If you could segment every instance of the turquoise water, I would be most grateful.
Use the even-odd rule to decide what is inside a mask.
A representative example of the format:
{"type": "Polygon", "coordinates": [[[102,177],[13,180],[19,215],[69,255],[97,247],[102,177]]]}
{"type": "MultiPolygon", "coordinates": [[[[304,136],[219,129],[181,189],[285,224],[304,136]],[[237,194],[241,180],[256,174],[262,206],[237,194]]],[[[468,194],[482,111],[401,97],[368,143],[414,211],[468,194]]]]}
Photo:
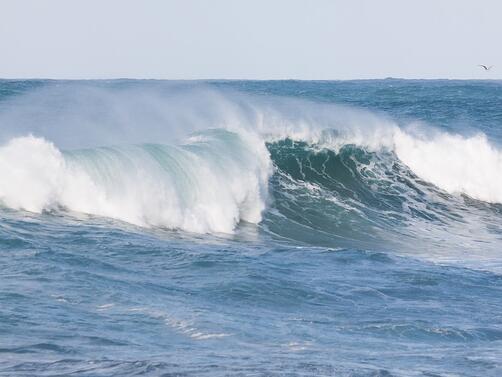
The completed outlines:
{"type": "Polygon", "coordinates": [[[502,372],[502,171],[502,86],[500,82],[387,80],[342,82],[258,82],[242,81],[176,82],[120,80],[116,81],[0,81],[0,376],[134,376],[138,375],[165,376],[499,376],[502,372]]]}

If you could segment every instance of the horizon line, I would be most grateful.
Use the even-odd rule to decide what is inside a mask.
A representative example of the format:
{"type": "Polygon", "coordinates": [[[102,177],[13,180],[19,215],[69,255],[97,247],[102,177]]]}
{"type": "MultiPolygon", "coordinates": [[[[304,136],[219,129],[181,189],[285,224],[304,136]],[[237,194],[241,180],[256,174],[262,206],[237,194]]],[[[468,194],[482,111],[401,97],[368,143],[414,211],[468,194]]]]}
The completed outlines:
{"type": "Polygon", "coordinates": [[[334,78],[324,79],[292,78],[208,78],[158,78],[136,77],[121,77],[100,78],[63,78],[41,77],[20,77],[8,78],[0,77],[0,81],[84,81],[118,81],[122,80],[139,81],[205,81],[288,81],[321,82],[348,81],[373,81],[396,80],[419,81],[502,81],[502,78],[418,78],[390,77],[362,78],[350,78],[338,79],[334,78]]]}

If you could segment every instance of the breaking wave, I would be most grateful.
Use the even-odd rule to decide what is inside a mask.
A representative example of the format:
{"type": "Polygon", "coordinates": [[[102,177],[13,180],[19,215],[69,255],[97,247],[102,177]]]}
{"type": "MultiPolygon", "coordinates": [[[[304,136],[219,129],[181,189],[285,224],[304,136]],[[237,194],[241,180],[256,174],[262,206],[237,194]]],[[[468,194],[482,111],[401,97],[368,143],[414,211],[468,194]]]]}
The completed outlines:
{"type": "MultiPolygon", "coordinates": [[[[363,238],[372,242],[378,239],[377,232],[401,224],[412,225],[419,221],[431,221],[443,224],[458,220],[465,221],[465,215],[477,202],[502,203],[502,152],[482,134],[466,136],[444,132],[424,125],[398,123],[382,115],[352,108],[272,97],[254,97],[203,92],[197,94],[197,108],[188,107],[196,115],[186,116],[187,108],[167,106],[169,115],[157,114],[154,138],[161,139],[157,122],[165,121],[164,134],[187,129],[187,134],[176,142],[148,140],[148,126],[136,143],[122,143],[122,128],[117,130],[117,145],[101,147],[62,148],[59,141],[51,139],[61,127],[56,119],[54,127],[24,127],[27,135],[10,135],[0,148],[0,199],[4,206],[35,212],[65,210],[113,218],[141,226],[170,228],[202,233],[231,233],[240,222],[261,223],[274,233],[296,238],[303,232],[303,239],[338,236],[347,239],[363,238]]],[[[7,119],[12,123],[14,118],[11,113],[7,119]]]]}

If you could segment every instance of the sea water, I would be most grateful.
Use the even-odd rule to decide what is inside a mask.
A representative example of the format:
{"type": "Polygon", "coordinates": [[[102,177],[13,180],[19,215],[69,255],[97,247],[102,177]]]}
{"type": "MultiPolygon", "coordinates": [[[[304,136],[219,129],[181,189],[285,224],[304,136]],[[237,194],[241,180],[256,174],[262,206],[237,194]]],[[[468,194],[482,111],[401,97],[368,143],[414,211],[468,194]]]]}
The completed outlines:
{"type": "Polygon", "coordinates": [[[11,376],[234,376],[502,376],[502,82],[493,81],[414,81],[389,79],[369,81],[190,81],[186,82],[127,80],[94,81],[0,80],[0,375],[11,376]]]}

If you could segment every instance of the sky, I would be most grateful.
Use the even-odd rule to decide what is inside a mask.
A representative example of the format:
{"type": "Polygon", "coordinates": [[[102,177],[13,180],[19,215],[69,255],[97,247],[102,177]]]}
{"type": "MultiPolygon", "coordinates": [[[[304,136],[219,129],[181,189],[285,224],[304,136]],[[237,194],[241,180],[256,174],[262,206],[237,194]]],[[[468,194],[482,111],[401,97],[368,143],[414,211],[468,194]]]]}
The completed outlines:
{"type": "Polygon", "coordinates": [[[54,78],[77,79],[132,78],[181,79],[365,79],[390,77],[415,78],[502,79],[502,0],[215,0],[0,0],[0,78],[54,78]],[[494,65],[487,73],[477,64],[494,65]]]}

